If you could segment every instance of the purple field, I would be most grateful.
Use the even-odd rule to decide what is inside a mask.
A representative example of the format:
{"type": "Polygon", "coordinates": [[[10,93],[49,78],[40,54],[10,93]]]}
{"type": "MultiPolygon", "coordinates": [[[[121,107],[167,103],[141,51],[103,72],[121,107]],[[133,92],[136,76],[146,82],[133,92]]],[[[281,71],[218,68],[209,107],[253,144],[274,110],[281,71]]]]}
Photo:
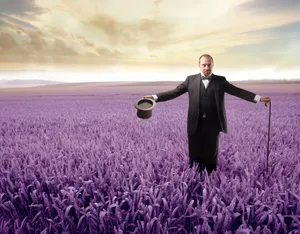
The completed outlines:
{"type": "Polygon", "coordinates": [[[228,134],[220,134],[218,169],[209,176],[205,174],[201,177],[194,168],[188,168],[188,150],[186,128],[188,101],[186,94],[170,101],[158,103],[150,119],[144,120],[138,118],[134,103],[143,96],[170,89],[169,86],[130,87],[130,86],[114,88],[103,88],[94,89],[85,87],[66,91],[62,88],[58,91],[40,92],[36,89],[26,89],[22,93],[17,90],[1,92],[0,101],[0,233],[145,233],[192,233],[300,233],[300,163],[299,156],[300,142],[300,92],[292,91],[280,92],[276,89],[249,86],[251,91],[259,90],[258,94],[270,96],[272,100],[271,131],[269,163],[269,178],[266,177],[266,160],[268,129],[268,108],[262,103],[254,104],[226,94],[226,110],[228,122],[228,134]]]}

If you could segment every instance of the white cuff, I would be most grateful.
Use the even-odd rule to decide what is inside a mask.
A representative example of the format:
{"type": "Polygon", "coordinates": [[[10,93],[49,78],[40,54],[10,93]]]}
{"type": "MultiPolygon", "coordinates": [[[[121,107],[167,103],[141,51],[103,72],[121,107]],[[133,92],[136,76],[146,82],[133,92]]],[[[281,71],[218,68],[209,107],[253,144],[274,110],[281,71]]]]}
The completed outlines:
{"type": "Polygon", "coordinates": [[[259,102],[261,97],[260,95],[256,95],[254,99],[256,101],[254,102],[259,102]]]}
{"type": "Polygon", "coordinates": [[[156,102],[158,98],[157,95],[152,95],[152,97],[153,97],[156,102]]]}

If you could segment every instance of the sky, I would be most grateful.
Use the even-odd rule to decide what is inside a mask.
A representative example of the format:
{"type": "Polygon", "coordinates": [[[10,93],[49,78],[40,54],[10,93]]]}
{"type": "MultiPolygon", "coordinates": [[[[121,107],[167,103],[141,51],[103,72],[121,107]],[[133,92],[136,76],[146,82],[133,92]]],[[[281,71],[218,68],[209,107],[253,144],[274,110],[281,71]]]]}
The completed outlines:
{"type": "Polygon", "coordinates": [[[114,0],[0,0],[0,78],[11,79],[15,78],[28,79],[39,77],[46,79],[72,81],[143,80],[184,80],[187,75],[199,73],[198,59],[201,54],[207,53],[213,56],[215,65],[213,73],[223,75],[229,80],[262,79],[287,79],[300,78],[300,0],[151,0],[130,0],[124,1],[114,0]],[[6,72],[9,70],[18,70],[18,73],[6,72]]]}

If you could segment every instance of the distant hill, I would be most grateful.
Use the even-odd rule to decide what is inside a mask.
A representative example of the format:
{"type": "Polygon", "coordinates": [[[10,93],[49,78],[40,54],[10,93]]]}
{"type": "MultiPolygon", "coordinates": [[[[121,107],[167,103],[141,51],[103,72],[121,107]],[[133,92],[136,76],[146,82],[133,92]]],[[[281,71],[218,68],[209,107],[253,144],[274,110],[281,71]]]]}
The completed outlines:
{"type": "Polygon", "coordinates": [[[0,79],[0,88],[25,88],[42,86],[58,84],[63,84],[64,82],[53,81],[47,80],[23,80],[19,79],[9,80],[2,79],[1,81],[0,79]]]}

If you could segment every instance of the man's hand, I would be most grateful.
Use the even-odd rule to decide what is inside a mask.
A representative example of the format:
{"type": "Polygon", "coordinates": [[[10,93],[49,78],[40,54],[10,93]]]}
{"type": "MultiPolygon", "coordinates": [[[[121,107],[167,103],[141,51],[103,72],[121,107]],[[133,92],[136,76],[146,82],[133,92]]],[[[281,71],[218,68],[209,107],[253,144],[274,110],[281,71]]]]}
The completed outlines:
{"type": "Polygon", "coordinates": [[[147,95],[142,98],[147,98],[155,100],[154,99],[152,95],[147,95]]]}
{"type": "Polygon", "coordinates": [[[267,103],[271,103],[271,98],[269,97],[262,97],[261,96],[260,101],[265,103],[265,106],[267,106],[267,103]]]}

